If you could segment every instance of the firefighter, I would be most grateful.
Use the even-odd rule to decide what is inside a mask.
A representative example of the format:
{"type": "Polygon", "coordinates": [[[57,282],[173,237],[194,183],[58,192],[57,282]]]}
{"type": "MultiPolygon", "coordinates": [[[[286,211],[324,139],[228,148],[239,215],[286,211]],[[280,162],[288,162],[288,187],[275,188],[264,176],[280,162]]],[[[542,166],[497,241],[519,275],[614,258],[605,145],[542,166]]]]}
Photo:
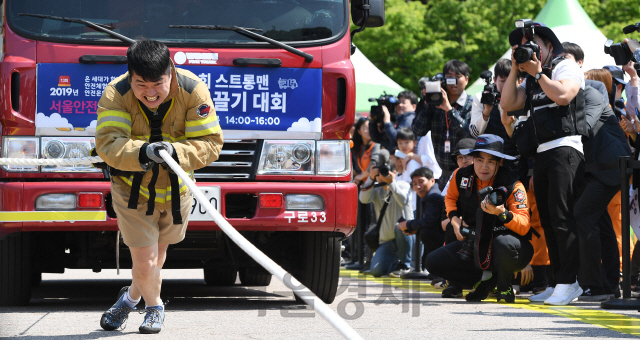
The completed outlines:
{"type": "Polygon", "coordinates": [[[142,39],[130,46],[127,52],[128,72],[115,79],[106,87],[98,104],[98,118],[96,130],[96,153],[105,161],[111,175],[111,190],[113,206],[124,243],[129,247],[132,259],[132,284],[121,289],[116,303],[102,315],[100,323],[104,330],[123,328],[130,313],[143,296],[146,304],[144,321],[138,330],[142,333],[159,333],[164,319],[164,304],[160,297],[161,283],[161,269],[166,259],[167,247],[184,239],[193,198],[186,185],[167,166],[159,154],[159,150],[166,150],[185,172],[193,176],[193,171],[206,166],[218,158],[223,144],[223,137],[207,85],[191,72],[173,67],[168,47],[157,41],[142,39]]]}

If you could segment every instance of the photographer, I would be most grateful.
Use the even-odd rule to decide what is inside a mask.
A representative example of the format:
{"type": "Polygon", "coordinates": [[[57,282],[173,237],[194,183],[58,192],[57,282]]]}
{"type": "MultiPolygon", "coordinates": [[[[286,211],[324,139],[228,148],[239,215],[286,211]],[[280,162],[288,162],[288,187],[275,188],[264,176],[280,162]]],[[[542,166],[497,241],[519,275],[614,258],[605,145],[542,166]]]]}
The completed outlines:
{"type": "MultiPolygon", "coordinates": [[[[608,205],[620,189],[620,173],[618,169],[592,171],[586,174],[580,190],[582,193],[577,200],[574,209],[574,213],[578,227],[580,258],[580,267],[579,274],[580,284],[587,289],[578,299],[585,301],[605,301],[614,297],[614,290],[618,289],[619,269],[618,245],[612,222],[607,209],[608,205]]],[[[587,85],[585,89],[585,106],[587,123],[590,127],[589,137],[584,144],[585,164],[603,164],[617,161],[620,157],[632,155],[625,135],[608,103],[597,90],[587,85]]]]}
{"type": "Polygon", "coordinates": [[[381,125],[379,122],[373,122],[375,128],[370,130],[372,140],[380,144],[389,150],[396,146],[397,131],[400,129],[405,127],[410,128],[415,116],[416,107],[418,103],[418,97],[411,91],[403,91],[398,94],[395,106],[395,126],[392,120],[391,113],[386,105],[380,105],[383,113],[383,121],[381,125]]]}
{"type": "Polygon", "coordinates": [[[436,249],[441,247],[445,240],[445,234],[440,225],[440,216],[444,206],[444,199],[438,185],[435,180],[433,171],[426,167],[420,167],[411,173],[412,186],[416,193],[421,199],[422,216],[416,216],[416,219],[398,223],[398,228],[408,235],[417,234],[424,245],[424,253],[423,258],[436,249]]]}
{"type": "Polygon", "coordinates": [[[441,91],[443,99],[441,105],[436,106],[427,104],[425,100],[421,100],[416,111],[416,115],[412,125],[412,129],[417,137],[424,136],[430,131],[437,161],[443,172],[442,178],[447,179],[456,166],[450,156],[459,140],[468,136],[468,127],[472,102],[472,96],[468,96],[465,90],[468,83],[469,67],[466,63],[454,59],[447,62],[444,66],[443,71],[445,79],[451,79],[454,84],[445,86],[441,91]]]}
{"type": "MultiPolygon", "coordinates": [[[[504,144],[505,153],[511,156],[519,156],[515,145],[510,142],[509,136],[502,122],[502,110],[499,103],[502,90],[511,70],[512,65],[510,59],[502,58],[496,64],[494,69],[495,75],[493,79],[494,83],[494,96],[497,99],[491,104],[483,104],[478,96],[474,99],[471,114],[470,126],[469,129],[472,136],[476,137],[482,134],[494,134],[499,136],[505,140],[505,146],[504,144]]],[[[515,166],[510,169],[516,170],[515,166]]]]}
{"type": "Polygon", "coordinates": [[[463,285],[470,286],[480,282],[474,292],[465,297],[467,301],[480,301],[486,298],[496,285],[498,290],[497,301],[503,300],[508,303],[515,302],[515,294],[511,285],[514,274],[527,266],[533,255],[533,249],[528,239],[529,229],[529,215],[525,189],[517,179],[518,175],[501,166],[504,160],[514,158],[503,153],[503,140],[499,136],[487,134],[478,137],[473,149],[460,150],[462,154],[474,156],[474,164],[454,171],[454,177],[445,198],[446,210],[458,240],[434,251],[427,258],[427,270],[432,274],[463,285]],[[488,194],[482,192],[492,188],[488,194]]]}
{"type": "Polygon", "coordinates": [[[381,217],[379,233],[379,245],[371,261],[370,272],[375,278],[400,269],[411,269],[411,253],[415,240],[415,235],[405,235],[400,229],[396,228],[396,223],[400,220],[413,220],[413,213],[410,202],[410,183],[395,180],[396,174],[394,163],[389,163],[388,150],[381,150],[380,155],[386,161],[380,161],[380,165],[371,169],[369,175],[359,194],[360,203],[366,204],[373,202],[378,221],[381,217]],[[383,186],[374,186],[375,181],[383,186]],[[385,177],[384,172],[388,172],[385,177]]]}
{"type": "Polygon", "coordinates": [[[554,61],[554,56],[563,52],[563,47],[551,29],[542,24],[525,19],[516,21],[516,28],[509,34],[509,42],[512,47],[512,68],[502,93],[501,105],[503,112],[514,111],[524,108],[525,116],[519,118],[520,122],[513,134],[520,155],[532,155],[534,159],[534,176],[535,193],[541,222],[545,235],[556,287],[550,287],[543,293],[529,297],[530,301],[556,305],[567,305],[583,293],[577,281],[579,245],[577,240],[576,223],[573,213],[576,191],[583,176],[584,162],[582,136],[588,134],[585,120],[583,91],[585,86],[584,75],[578,65],[572,60],[559,58],[554,61]],[[520,86],[516,85],[519,71],[528,73],[520,86]]]}

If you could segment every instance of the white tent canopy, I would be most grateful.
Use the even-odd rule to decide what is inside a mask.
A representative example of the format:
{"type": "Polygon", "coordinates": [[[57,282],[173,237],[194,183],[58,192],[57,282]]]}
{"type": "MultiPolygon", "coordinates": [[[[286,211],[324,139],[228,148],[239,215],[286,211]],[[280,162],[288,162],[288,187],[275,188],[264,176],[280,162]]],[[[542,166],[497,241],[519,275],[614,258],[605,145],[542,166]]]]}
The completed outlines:
{"type": "Polygon", "coordinates": [[[404,89],[398,84],[381,71],[357,48],[356,51],[350,58],[355,70],[356,88],[356,112],[368,112],[371,105],[377,105],[368,101],[369,98],[377,98],[385,91],[389,94],[396,95],[404,89]]]}

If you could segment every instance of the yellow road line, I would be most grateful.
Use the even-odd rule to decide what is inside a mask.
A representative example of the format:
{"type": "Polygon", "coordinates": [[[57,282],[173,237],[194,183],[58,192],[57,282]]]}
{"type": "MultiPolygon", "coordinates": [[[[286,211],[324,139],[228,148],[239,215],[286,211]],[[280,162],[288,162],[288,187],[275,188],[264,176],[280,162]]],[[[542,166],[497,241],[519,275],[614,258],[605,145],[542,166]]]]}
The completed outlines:
{"type": "MultiPolygon", "coordinates": [[[[636,318],[624,315],[609,312],[602,310],[594,310],[582,308],[574,306],[550,306],[542,304],[535,304],[528,301],[529,299],[517,298],[515,304],[501,304],[509,307],[525,309],[550,314],[567,318],[577,321],[598,326],[618,332],[632,335],[640,337],[640,318],[636,318]]],[[[370,281],[392,286],[402,289],[411,289],[426,292],[440,294],[441,290],[434,287],[428,282],[421,281],[405,280],[398,278],[385,277],[383,278],[376,278],[370,275],[365,275],[354,270],[341,269],[340,276],[370,281]]],[[[484,301],[489,302],[496,303],[495,298],[490,298],[484,301]]]]}
{"type": "Polygon", "coordinates": [[[0,212],[0,222],[54,222],[77,221],[106,221],[106,211],[22,211],[20,212],[0,212]]]}

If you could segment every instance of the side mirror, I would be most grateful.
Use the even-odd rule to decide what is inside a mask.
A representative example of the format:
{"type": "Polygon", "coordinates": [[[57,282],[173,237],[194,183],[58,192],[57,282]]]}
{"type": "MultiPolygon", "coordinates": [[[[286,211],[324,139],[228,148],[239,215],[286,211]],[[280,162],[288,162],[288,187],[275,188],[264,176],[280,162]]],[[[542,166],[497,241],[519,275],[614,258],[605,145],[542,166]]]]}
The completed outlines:
{"type": "Polygon", "coordinates": [[[380,27],[384,25],[385,21],[385,5],[384,0],[351,0],[351,14],[354,25],[359,26],[372,27],[380,27]],[[368,16],[365,23],[365,12],[368,11],[368,16]]]}

